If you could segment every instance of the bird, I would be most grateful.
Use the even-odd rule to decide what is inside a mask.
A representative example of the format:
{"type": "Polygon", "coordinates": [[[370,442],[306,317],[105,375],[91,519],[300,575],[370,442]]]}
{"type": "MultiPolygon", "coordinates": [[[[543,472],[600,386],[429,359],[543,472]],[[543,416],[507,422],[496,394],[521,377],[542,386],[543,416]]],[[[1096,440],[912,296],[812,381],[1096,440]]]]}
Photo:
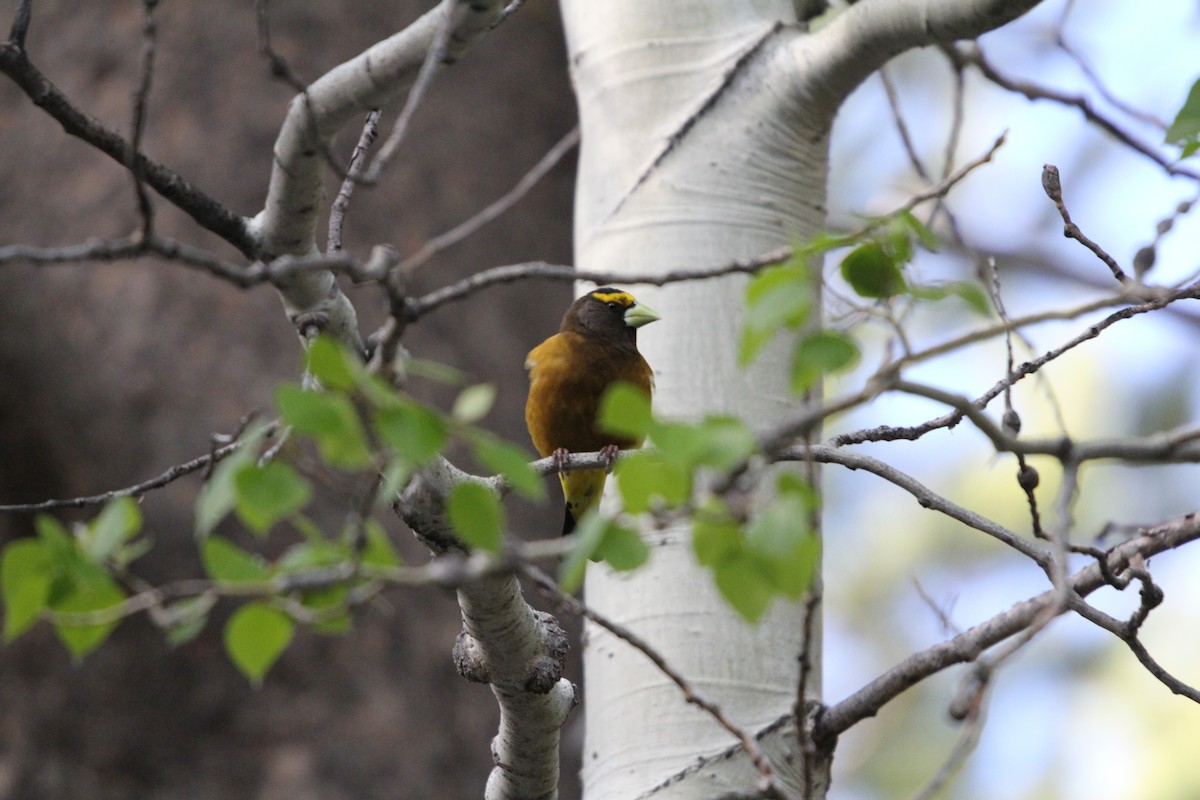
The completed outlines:
{"type": "MultiPolygon", "coordinates": [[[[637,329],[661,318],[658,314],[628,292],[603,286],[578,298],[565,313],[558,331],[529,352],[525,364],[531,382],[524,414],[532,442],[541,457],[553,456],[560,467],[568,452],[604,452],[610,464],[619,450],[641,446],[641,441],[615,436],[596,429],[596,422],[600,400],[607,388],[617,381],[626,381],[645,393],[648,401],[653,391],[653,372],[637,348],[637,329]]],[[[609,471],[604,468],[559,472],[565,504],[563,535],[571,534],[585,513],[598,503],[609,471]]]]}

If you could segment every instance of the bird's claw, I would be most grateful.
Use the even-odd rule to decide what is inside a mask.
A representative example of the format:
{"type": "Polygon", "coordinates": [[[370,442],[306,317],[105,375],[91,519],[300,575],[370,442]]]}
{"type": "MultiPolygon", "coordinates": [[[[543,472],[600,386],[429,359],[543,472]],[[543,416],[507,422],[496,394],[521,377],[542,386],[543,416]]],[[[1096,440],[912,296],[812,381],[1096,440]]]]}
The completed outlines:
{"type": "Polygon", "coordinates": [[[615,444],[610,444],[605,446],[599,451],[604,460],[604,464],[606,472],[611,472],[612,465],[616,458],[620,448],[615,444]]]}
{"type": "Polygon", "coordinates": [[[551,454],[551,457],[557,473],[561,476],[564,472],[565,466],[569,451],[565,448],[556,448],[551,454]]]}

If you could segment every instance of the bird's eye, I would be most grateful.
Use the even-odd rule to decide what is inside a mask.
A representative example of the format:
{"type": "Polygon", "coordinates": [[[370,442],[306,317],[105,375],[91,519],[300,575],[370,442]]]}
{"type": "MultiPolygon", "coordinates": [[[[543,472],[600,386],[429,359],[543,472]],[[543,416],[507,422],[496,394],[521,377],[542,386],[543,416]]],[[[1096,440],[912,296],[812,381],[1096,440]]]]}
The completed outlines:
{"type": "Polygon", "coordinates": [[[614,310],[620,310],[621,306],[618,302],[612,301],[606,304],[609,309],[614,310]]]}

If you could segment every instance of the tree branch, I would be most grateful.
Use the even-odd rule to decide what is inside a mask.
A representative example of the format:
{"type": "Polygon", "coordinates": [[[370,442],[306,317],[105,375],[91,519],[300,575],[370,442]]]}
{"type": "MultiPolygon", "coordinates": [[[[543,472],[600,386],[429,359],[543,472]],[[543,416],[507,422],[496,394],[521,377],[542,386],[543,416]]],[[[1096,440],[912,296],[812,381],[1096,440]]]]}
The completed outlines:
{"type": "MultiPolygon", "coordinates": [[[[486,800],[522,800],[526,798],[555,797],[559,774],[559,732],[576,700],[574,686],[562,676],[567,648],[566,636],[554,618],[527,605],[515,575],[507,574],[461,585],[457,595],[463,618],[463,630],[454,649],[459,672],[469,680],[490,684],[501,711],[500,728],[491,748],[495,765],[487,783],[486,800]]],[[[439,458],[411,482],[395,505],[398,514],[435,554],[462,549],[445,515],[444,500],[454,484],[469,480],[490,483],[466,474],[439,458]]]]}
{"type": "MultiPolygon", "coordinates": [[[[817,727],[821,739],[832,739],[863,719],[873,716],[889,701],[926,678],[953,665],[972,662],[990,647],[1028,628],[1049,608],[1059,615],[1067,609],[1058,606],[1058,589],[1053,589],[1016,604],[1006,611],[949,640],[907,658],[844,700],[827,708],[819,717],[817,727]]],[[[1200,514],[1194,513],[1172,522],[1142,531],[1137,537],[1114,547],[1106,554],[1106,568],[1113,574],[1124,572],[1135,558],[1147,559],[1154,555],[1178,548],[1200,538],[1200,514]]],[[[1072,575],[1068,582],[1069,590],[1082,598],[1107,584],[1099,564],[1093,563],[1072,575]]]]}
{"type": "Polygon", "coordinates": [[[795,59],[806,68],[805,82],[825,92],[845,97],[864,80],[893,57],[911,49],[973,38],[1006,24],[1038,5],[1042,0],[861,0],[835,16],[829,24],[812,35],[795,40],[795,59]]]}
{"type": "Polygon", "coordinates": [[[0,71],[12,79],[33,102],[60,123],[66,133],[91,145],[123,166],[132,165],[144,178],[146,184],[187,214],[199,225],[224,239],[249,258],[257,258],[258,242],[247,220],[233,214],[220,203],[165,166],[136,151],[122,136],[95,119],[83,113],[47,78],[31,63],[21,47],[10,42],[0,44],[0,71]]]}

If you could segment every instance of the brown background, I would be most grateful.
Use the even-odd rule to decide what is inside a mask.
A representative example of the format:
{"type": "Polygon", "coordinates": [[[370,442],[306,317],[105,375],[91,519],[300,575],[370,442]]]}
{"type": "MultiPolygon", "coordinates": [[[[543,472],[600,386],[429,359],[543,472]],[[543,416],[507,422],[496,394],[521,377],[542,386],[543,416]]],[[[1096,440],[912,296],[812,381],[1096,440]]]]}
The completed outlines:
{"type": "MultiPolygon", "coordinates": [[[[457,607],[445,591],[391,591],[386,603],[362,610],[345,639],[302,632],[259,690],[248,687],[223,654],[219,624],[233,606],[223,606],[199,639],[176,650],[143,618],[124,621],[106,646],[75,665],[45,625],[0,650],[0,798],[317,798],[478,797],[491,764],[488,745],[497,717],[489,691],[455,676],[449,653],[458,628],[457,607]]],[[[177,265],[145,260],[136,263],[0,268],[0,504],[82,495],[133,484],[208,450],[210,433],[232,430],[247,411],[267,408],[275,385],[296,377],[300,348],[271,288],[243,292],[177,265]]],[[[439,77],[381,187],[358,192],[343,239],[360,256],[380,241],[408,252],[504,193],[575,122],[556,7],[547,0],[534,0],[439,77]]],[[[263,201],[275,134],[292,91],[272,78],[256,49],[254,12],[250,2],[163,3],[156,15],[160,36],[145,149],[242,215],[256,213],[263,201]]],[[[131,233],[137,222],[129,179],[114,163],[67,136],[9,82],[0,80],[0,243],[52,245],[131,233]]],[[[409,333],[405,342],[416,355],[449,363],[501,388],[489,426],[523,443],[523,354],[554,329],[571,293],[565,284],[529,283],[494,289],[436,313],[409,333]]],[[[140,48],[140,3],[37,2],[27,48],[34,63],[87,112],[126,131],[140,48]]],[[[569,264],[573,161],[570,157],[509,215],[427,265],[414,289],[431,289],[481,268],[536,258],[569,264]]],[[[277,2],[271,7],[276,48],[309,81],[412,19],[430,3],[358,0],[352,3],[277,2]]],[[[191,508],[199,482],[194,476],[148,497],[143,506],[156,550],[137,565],[144,577],[157,581],[201,573],[191,538],[191,508]]],[[[161,232],[236,255],[160,200],[156,204],[161,232]]],[[[522,535],[557,531],[558,510],[515,510],[515,526],[522,535]]],[[[351,292],[368,332],[381,317],[379,294],[359,287],[351,292]]],[[[30,533],[31,517],[0,517],[0,541],[30,533]]],[[[577,756],[568,756],[564,797],[574,796],[577,756]]],[[[394,522],[393,537],[411,558],[421,553],[394,522]]],[[[579,711],[569,728],[568,753],[577,751],[579,711]]],[[[349,129],[338,146],[346,153],[358,133],[349,129]]],[[[282,546],[287,535],[275,533],[267,548],[282,546]]]]}

